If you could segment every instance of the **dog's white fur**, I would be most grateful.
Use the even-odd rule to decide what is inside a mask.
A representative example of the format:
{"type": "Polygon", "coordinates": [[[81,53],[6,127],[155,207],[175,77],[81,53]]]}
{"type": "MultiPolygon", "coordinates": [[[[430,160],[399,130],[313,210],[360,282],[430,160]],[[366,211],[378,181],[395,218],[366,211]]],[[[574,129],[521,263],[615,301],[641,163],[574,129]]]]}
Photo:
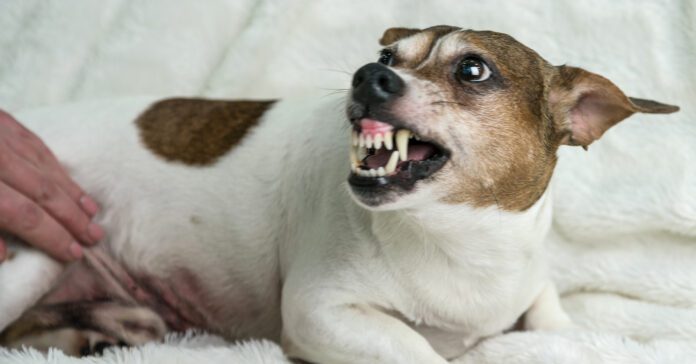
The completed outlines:
{"type": "MultiPolygon", "coordinates": [[[[130,100],[119,102],[102,102],[42,110],[16,116],[48,143],[78,182],[106,208],[98,220],[107,229],[110,251],[130,268],[164,276],[173,267],[193,270],[209,290],[232,302],[240,300],[238,291],[223,288],[241,284],[253,293],[245,301],[269,311],[269,322],[255,322],[247,329],[271,336],[280,329],[278,279],[282,279],[283,341],[289,353],[321,362],[445,363],[482,338],[506,330],[531,306],[527,325],[536,328],[562,327],[569,324],[547,275],[540,245],[552,218],[548,192],[532,208],[520,213],[447,205],[433,201],[430,186],[406,197],[403,209],[371,212],[354,203],[346,187],[348,132],[340,100],[282,100],[272,108],[238,146],[211,167],[194,167],[165,162],[148,151],[141,143],[133,120],[154,100],[130,100]]],[[[60,272],[61,265],[38,253],[22,250],[15,259],[0,266],[0,311],[11,313],[2,317],[0,328],[6,326],[41,296],[60,272]],[[31,281],[13,285],[14,277],[31,277],[31,281]]]]}

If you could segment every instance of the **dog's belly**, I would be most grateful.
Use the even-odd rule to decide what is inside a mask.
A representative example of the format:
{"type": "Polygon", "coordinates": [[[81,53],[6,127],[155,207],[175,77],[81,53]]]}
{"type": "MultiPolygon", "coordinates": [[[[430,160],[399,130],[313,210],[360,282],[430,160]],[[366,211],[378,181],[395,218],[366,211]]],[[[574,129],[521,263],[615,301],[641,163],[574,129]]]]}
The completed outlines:
{"type": "Polygon", "coordinates": [[[230,338],[237,338],[229,330],[235,331],[235,327],[244,327],[245,323],[258,321],[263,316],[262,305],[254,301],[252,294],[246,294],[242,289],[236,290],[232,296],[229,290],[225,292],[216,292],[205,285],[196,273],[184,268],[171,268],[169,276],[163,277],[148,273],[131,271],[100,249],[91,249],[86,260],[71,267],[57,286],[42,300],[43,304],[104,300],[111,300],[149,307],[165,321],[169,330],[182,331],[195,328],[217,333],[230,338]]]}
{"type": "Polygon", "coordinates": [[[96,220],[107,231],[107,238],[86,253],[87,263],[75,263],[45,301],[60,302],[110,298],[149,306],[164,318],[170,329],[180,330],[195,327],[220,334],[228,339],[251,338],[280,339],[280,276],[274,231],[281,228],[281,213],[273,194],[275,183],[261,181],[279,181],[280,168],[255,169],[251,166],[267,165],[269,159],[266,153],[259,153],[259,145],[274,145],[287,136],[283,124],[276,120],[267,131],[265,124],[256,126],[259,132],[247,135],[244,144],[234,148],[211,165],[194,167],[162,159],[144,147],[134,120],[155,100],[138,98],[113,101],[99,101],[37,111],[20,115],[20,119],[43,139],[78,183],[103,206],[96,220]]]}

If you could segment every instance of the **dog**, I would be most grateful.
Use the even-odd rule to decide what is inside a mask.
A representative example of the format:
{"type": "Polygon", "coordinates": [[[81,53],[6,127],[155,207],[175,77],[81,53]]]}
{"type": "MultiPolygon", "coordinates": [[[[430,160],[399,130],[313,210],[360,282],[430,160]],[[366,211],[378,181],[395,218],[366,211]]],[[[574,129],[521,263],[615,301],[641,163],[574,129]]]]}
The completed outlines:
{"type": "Polygon", "coordinates": [[[343,113],[336,112],[336,100],[310,98],[258,101],[213,100],[186,98],[108,101],[53,108],[17,115],[52,148],[76,180],[105,207],[98,217],[109,238],[101,245],[86,251],[84,261],[64,266],[16,241],[14,258],[0,266],[0,328],[3,345],[56,346],[76,355],[96,353],[110,345],[136,345],[161,338],[166,331],[201,328],[229,339],[264,338],[279,341],[289,356],[316,363],[447,363],[483,339],[520,326],[531,331],[572,328],[549,274],[542,244],[552,220],[550,184],[560,145],[587,147],[611,127],[634,113],[673,113],[679,107],[627,96],[606,78],[572,66],[554,66],[507,34],[437,25],[426,29],[392,28],[384,31],[378,60],[356,71],[343,113]]]}

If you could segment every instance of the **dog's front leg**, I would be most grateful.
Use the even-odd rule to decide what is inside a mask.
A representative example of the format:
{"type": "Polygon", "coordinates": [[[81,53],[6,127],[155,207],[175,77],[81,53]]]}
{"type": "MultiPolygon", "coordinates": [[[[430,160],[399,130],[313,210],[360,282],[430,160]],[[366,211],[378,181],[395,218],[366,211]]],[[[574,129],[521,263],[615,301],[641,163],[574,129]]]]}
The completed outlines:
{"type": "Polygon", "coordinates": [[[525,315],[524,320],[524,328],[528,330],[551,330],[569,328],[573,327],[573,323],[561,306],[559,296],[554,284],[552,282],[548,282],[525,315]]]}
{"type": "Polygon", "coordinates": [[[361,304],[344,304],[330,307],[306,307],[283,313],[284,328],[283,337],[283,347],[290,356],[314,362],[331,364],[340,363],[396,363],[401,364],[414,363],[443,364],[448,362],[431,347],[427,340],[398,319],[367,305],[361,304]]]}

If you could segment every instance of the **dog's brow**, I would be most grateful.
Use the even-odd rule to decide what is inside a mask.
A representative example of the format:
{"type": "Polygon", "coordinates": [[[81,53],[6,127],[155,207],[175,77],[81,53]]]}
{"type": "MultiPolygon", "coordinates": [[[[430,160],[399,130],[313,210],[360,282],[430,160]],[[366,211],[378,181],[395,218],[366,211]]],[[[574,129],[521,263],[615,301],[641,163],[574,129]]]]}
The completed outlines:
{"type": "Polygon", "coordinates": [[[417,70],[423,67],[432,58],[434,51],[438,49],[444,37],[439,37],[434,41],[430,43],[430,47],[425,57],[416,65],[415,69],[417,70]]]}
{"type": "Polygon", "coordinates": [[[453,52],[459,49],[461,40],[459,39],[453,42],[452,41],[448,42],[450,39],[458,34],[461,34],[461,31],[451,32],[452,33],[443,34],[438,37],[431,42],[430,47],[427,54],[418,64],[414,69],[418,70],[426,66],[432,59],[436,58],[438,53],[450,54],[449,48],[444,48],[444,52],[439,52],[443,45],[449,46],[453,43],[457,44],[457,45],[453,52]]]}

